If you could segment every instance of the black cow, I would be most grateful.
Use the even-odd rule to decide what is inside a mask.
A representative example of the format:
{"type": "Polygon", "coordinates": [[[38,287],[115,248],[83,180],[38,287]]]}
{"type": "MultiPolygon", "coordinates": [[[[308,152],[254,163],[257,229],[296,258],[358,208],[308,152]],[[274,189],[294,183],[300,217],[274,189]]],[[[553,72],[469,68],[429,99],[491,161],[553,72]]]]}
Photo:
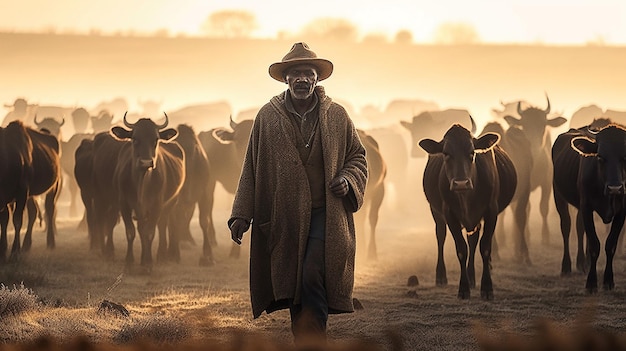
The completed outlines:
{"type": "MultiPolygon", "coordinates": [[[[56,202],[60,185],[59,144],[57,139],[50,134],[41,132],[25,126],[20,120],[9,123],[6,128],[0,128],[0,147],[2,151],[0,159],[0,179],[2,179],[2,190],[0,194],[0,259],[5,260],[7,248],[7,229],[9,218],[9,209],[13,209],[13,221],[15,233],[11,254],[11,259],[17,259],[21,249],[20,234],[24,209],[30,196],[45,195],[45,208],[47,228],[47,248],[55,248],[56,225],[55,221],[56,213],[56,202]]],[[[25,237],[24,247],[30,246],[31,239],[25,237]]]]}
{"type": "MultiPolygon", "coordinates": [[[[531,177],[530,182],[531,191],[541,187],[541,194],[539,208],[542,219],[542,240],[545,244],[549,242],[549,230],[548,223],[549,203],[552,190],[552,163],[550,157],[552,142],[548,129],[550,127],[554,128],[563,124],[568,121],[563,117],[548,118],[551,109],[549,99],[546,95],[547,103],[547,108],[544,110],[532,106],[522,110],[521,103],[518,103],[517,112],[520,118],[510,115],[504,117],[509,126],[514,127],[519,127],[523,132],[530,144],[530,149],[532,156],[532,168],[530,172],[531,177]]],[[[520,145],[514,147],[523,147],[520,145]]]]}
{"type": "Polygon", "coordinates": [[[496,145],[500,136],[491,132],[475,139],[469,130],[455,123],[445,134],[440,142],[430,139],[423,139],[418,143],[429,155],[424,173],[423,186],[435,222],[438,245],[438,258],[436,274],[436,285],[446,285],[447,281],[443,252],[447,225],[454,239],[461,270],[458,297],[464,299],[470,298],[470,287],[475,287],[474,257],[481,227],[483,231],[480,241],[480,251],[483,261],[483,269],[481,283],[481,297],[488,300],[493,299],[493,289],[491,277],[491,247],[498,214],[508,206],[514,195],[517,179],[513,163],[505,152],[496,145]],[[468,262],[468,246],[463,236],[463,228],[468,232],[469,256],[468,262]]]}
{"type": "Polygon", "coordinates": [[[580,193],[576,190],[579,177],[581,156],[579,152],[573,148],[571,143],[574,138],[584,136],[594,140],[597,131],[609,125],[610,121],[604,118],[594,119],[590,125],[577,128],[572,128],[568,131],[559,135],[554,142],[552,149],[553,175],[553,191],[556,208],[560,218],[560,227],[564,245],[564,249],[560,275],[569,275],[571,271],[571,262],[569,244],[569,238],[571,227],[570,205],[576,208],[576,217],[577,251],[576,266],[578,271],[586,271],[588,262],[584,250],[584,230],[582,216],[579,210],[580,202],[580,193]]]}
{"type": "Polygon", "coordinates": [[[202,266],[212,265],[214,262],[209,235],[209,204],[210,200],[213,195],[209,186],[208,180],[210,176],[209,162],[206,154],[193,128],[186,124],[181,124],[177,126],[178,134],[176,141],[184,151],[185,159],[186,176],[177,201],[170,218],[169,226],[170,230],[176,232],[180,240],[189,240],[195,244],[190,231],[190,223],[197,203],[199,212],[198,219],[203,235],[203,253],[199,261],[202,266]]]}
{"type": "MultiPolygon", "coordinates": [[[[605,245],[606,261],[603,283],[603,289],[608,290],[614,289],[614,281],[612,264],[619,236],[624,224],[624,220],[626,216],[626,193],[625,189],[626,171],[626,129],[618,125],[612,124],[599,130],[595,136],[595,140],[586,136],[578,135],[571,138],[570,144],[573,149],[579,153],[579,157],[566,157],[572,153],[567,154],[555,163],[555,176],[559,176],[558,184],[560,197],[559,212],[564,217],[567,206],[562,198],[579,209],[587,239],[590,265],[586,283],[586,290],[590,293],[597,293],[597,275],[596,266],[600,251],[600,242],[597,235],[594,220],[594,212],[598,214],[604,223],[612,223],[605,245]]],[[[568,227],[566,222],[562,220],[562,226],[568,227]]],[[[569,135],[565,140],[570,139],[569,135]]]]}
{"type": "MultiPolygon", "coordinates": [[[[230,119],[230,126],[231,130],[224,128],[216,128],[198,133],[198,137],[208,158],[211,171],[208,178],[209,186],[210,198],[208,210],[209,218],[209,237],[212,245],[217,245],[214,222],[212,215],[213,207],[215,200],[214,194],[216,185],[219,181],[228,193],[234,194],[236,190],[248,142],[253,124],[253,120],[244,120],[237,123],[230,119]]],[[[231,257],[239,257],[240,249],[238,245],[232,244],[231,257]]]]}
{"type": "Polygon", "coordinates": [[[368,169],[368,179],[362,209],[355,214],[355,221],[357,225],[357,235],[359,235],[359,239],[357,239],[357,245],[362,246],[358,243],[365,243],[365,222],[369,221],[369,230],[370,234],[368,242],[367,259],[377,259],[376,230],[379,216],[379,212],[385,195],[385,179],[387,172],[386,162],[383,158],[377,142],[373,137],[363,130],[358,129],[359,136],[366,150],[366,154],[368,169]]]}
{"type": "MultiPolygon", "coordinates": [[[[123,123],[128,129],[117,126],[111,128],[111,133],[124,143],[119,153],[113,179],[119,196],[120,204],[120,212],[126,228],[127,246],[126,263],[130,264],[134,262],[133,247],[136,229],[141,241],[141,267],[150,273],[152,267],[152,244],[158,224],[159,230],[159,242],[157,256],[159,260],[164,259],[169,255],[177,256],[179,252],[168,252],[166,229],[170,212],[183,185],[185,175],[184,152],[176,142],[168,142],[178,134],[174,128],[164,129],[169,122],[166,114],[164,124],[158,125],[148,118],[142,118],[133,124],[129,123],[124,114],[123,123]],[[138,223],[135,230],[135,219],[138,223]]],[[[170,233],[170,249],[175,250],[179,249],[175,233],[170,233]]]]}

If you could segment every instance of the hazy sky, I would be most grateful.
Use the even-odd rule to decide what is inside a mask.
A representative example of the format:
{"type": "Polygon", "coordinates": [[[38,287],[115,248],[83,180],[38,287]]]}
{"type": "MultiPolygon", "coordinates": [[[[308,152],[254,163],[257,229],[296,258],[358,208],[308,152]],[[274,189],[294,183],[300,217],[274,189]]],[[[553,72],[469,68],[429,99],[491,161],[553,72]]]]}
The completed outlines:
{"type": "Polygon", "coordinates": [[[253,35],[259,37],[274,37],[278,31],[296,33],[313,20],[321,18],[345,18],[359,28],[361,34],[378,33],[391,37],[398,31],[404,29],[411,31],[415,42],[424,43],[432,42],[436,30],[441,23],[462,23],[474,26],[482,42],[499,43],[517,42],[555,44],[582,44],[601,41],[608,44],[626,45],[626,1],[620,0],[441,0],[318,0],[309,2],[276,0],[96,0],[18,0],[0,0],[0,30],[27,31],[55,28],[59,31],[77,31],[84,32],[98,28],[104,33],[120,31],[154,32],[160,29],[166,29],[172,34],[199,35],[201,26],[210,13],[222,10],[247,10],[256,16],[260,28],[253,35]]]}

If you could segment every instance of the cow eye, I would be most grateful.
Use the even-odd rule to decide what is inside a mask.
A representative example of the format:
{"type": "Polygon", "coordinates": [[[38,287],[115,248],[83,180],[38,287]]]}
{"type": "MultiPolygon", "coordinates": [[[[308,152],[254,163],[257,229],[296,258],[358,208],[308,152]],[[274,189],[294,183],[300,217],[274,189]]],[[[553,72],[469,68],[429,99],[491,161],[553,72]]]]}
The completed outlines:
{"type": "Polygon", "coordinates": [[[139,145],[140,143],[141,142],[137,139],[132,139],[133,146],[134,145],[139,145]]]}
{"type": "Polygon", "coordinates": [[[598,163],[603,164],[605,163],[605,160],[602,156],[598,155],[597,158],[598,163]]]}

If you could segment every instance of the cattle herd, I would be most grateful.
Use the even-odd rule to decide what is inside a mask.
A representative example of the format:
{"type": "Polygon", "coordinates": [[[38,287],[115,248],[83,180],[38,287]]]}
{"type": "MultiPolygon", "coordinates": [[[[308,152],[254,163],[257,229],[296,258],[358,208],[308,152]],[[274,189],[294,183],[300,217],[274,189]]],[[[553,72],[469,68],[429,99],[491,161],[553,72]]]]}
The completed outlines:
{"type": "MultiPolygon", "coordinates": [[[[120,219],[124,226],[127,242],[125,259],[128,266],[135,265],[133,245],[137,233],[140,246],[139,269],[149,273],[153,268],[153,241],[158,233],[157,262],[180,261],[180,241],[194,241],[190,227],[197,206],[197,216],[203,239],[200,265],[214,265],[213,248],[217,242],[213,215],[216,187],[219,182],[229,194],[235,192],[253,120],[249,118],[235,121],[231,116],[229,125],[195,130],[196,125],[185,120],[183,109],[176,116],[175,128],[169,115],[142,117],[125,115],[115,123],[112,112],[104,109],[93,115],[83,108],[35,108],[18,98],[0,127],[0,262],[20,261],[20,252],[31,247],[33,226],[38,217],[46,224],[48,248],[55,248],[57,200],[61,191],[68,191],[70,215],[78,214],[77,197],[81,199],[85,210],[80,226],[88,232],[90,249],[99,251],[104,259],[114,258],[113,232],[120,219]],[[75,133],[67,137],[60,132],[69,116],[75,133]],[[12,247],[8,250],[8,227],[10,217],[13,223],[14,235],[12,247]],[[23,218],[27,218],[23,242],[21,238],[23,218]]],[[[569,130],[553,138],[550,131],[567,123],[568,118],[552,113],[548,97],[546,107],[540,108],[523,101],[503,104],[504,110],[497,110],[479,133],[473,115],[462,109],[428,109],[398,121],[399,134],[409,132],[410,143],[406,154],[413,158],[427,160],[422,172],[423,191],[435,225],[434,231],[437,241],[436,285],[448,284],[443,252],[447,233],[451,232],[460,268],[458,298],[470,298],[470,288],[477,286],[474,264],[476,247],[482,259],[481,298],[488,300],[495,298],[490,271],[492,256],[498,256],[498,240],[504,240],[503,232],[509,233],[514,243],[516,260],[524,264],[532,263],[528,246],[530,201],[531,191],[540,191],[541,237],[543,242],[549,242],[548,212],[552,200],[558,212],[563,243],[562,275],[572,273],[569,242],[573,210],[577,240],[576,270],[587,272],[586,290],[591,294],[598,290],[597,265],[601,247],[594,215],[610,226],[605,245],[606,263],[602,284],[604,289],[614,289],[612,264],[626,216],[626,131],[619,112],[588,106],[582,108],[569,119],[569,130]],[[503,224],[509,208],[513,227],[505,231],[503,224]]],[[[357,213],[358,253],[365,252],[368,260],[377,259],[376,227],[388,188],[399,179],[385,148],[386,142],[379,130],[359,128],[359,135],[367,151],[369,177],[363,209],[357,213]]],[[[239,257],[240,247],[233,244],[230,256],[239,257]]]]}

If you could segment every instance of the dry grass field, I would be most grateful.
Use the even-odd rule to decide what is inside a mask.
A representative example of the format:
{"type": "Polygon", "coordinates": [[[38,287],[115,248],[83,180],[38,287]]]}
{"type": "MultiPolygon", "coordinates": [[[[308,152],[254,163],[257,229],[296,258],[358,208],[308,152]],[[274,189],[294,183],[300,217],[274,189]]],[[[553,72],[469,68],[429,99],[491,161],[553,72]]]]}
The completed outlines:
{"type": "MultiPolygon", "coordinates": [[[[593,340],[619,345],[626,325],[626,280],[624,255],[618,255],[615,263],[616,289],[589,296],[584,291],[585,274],[576,273],[569,277],[560,277],[561,244],[554,218],[550,245],[543,245],[537,234],[541,224],[531,222],[531,267],[515,262],[505,240],[500,259],[493,261],[494,301],[482,301],[476,289],[469,301],[456,299],[459,269],[450,237],[445,245],[449,284],[445,287],[435,287],[436,246],[432,221],[423,211],[412,214],[383,210],[378,231],[378,260],[370,263],[361,258],[356,272],[355,295],[364,307],[352,314],[330,316],[329,337],[335,348],[365,339],[371,346],[383,350],[460,350],[498,349],[533,349],[529,343],[547,340],[554,343],[569,342],[576,345],[592,345],[593,340]],[[416,274],[420,284],[415,287],[407,287],[407,279],[416,274]]],[[[5,343],[27,343],[45,336],[68,343],[80,336],[91,342],[121,345],[142,341],[191,345],[232,345],[243,340],[264,340],[282,347],[291,347],[288,311],[281,311],[252,320],[249,306],[247,257],[232,259],[228,257],[230,245],[225,221],[229,210],[224,206],[216,210],[219,246],[215,249],[216,263],[213,267],[199,267],[200,246],[184,245],[181,264],[159,263],[150,275],[134,273],[134,269],[126,269],[123,258],[126,247],[122,223],[115,230],[116,255],[114,261],[106,261],[96,252],[89,252],[87,234],[77,229],[78,218],[67,218],[67,203],[62,196],[59,206],[57,249],[46,249],[43,233],[37,230],[33,249],[16,263],[8,263],[0,267],[0,281],[4,285],[0,293],[0,340],[5,343]],[[128,312],[128,316],[100,304],[105,300],[122,305],[128,312]],[[21,300],[25,311],[8,309],[21,300]]],[[[200,231],[195,218],[192,226],[195,239],[200,242],[200,231]]],[[[602,258],[598,271],[604,271],[602,258]]]]}

